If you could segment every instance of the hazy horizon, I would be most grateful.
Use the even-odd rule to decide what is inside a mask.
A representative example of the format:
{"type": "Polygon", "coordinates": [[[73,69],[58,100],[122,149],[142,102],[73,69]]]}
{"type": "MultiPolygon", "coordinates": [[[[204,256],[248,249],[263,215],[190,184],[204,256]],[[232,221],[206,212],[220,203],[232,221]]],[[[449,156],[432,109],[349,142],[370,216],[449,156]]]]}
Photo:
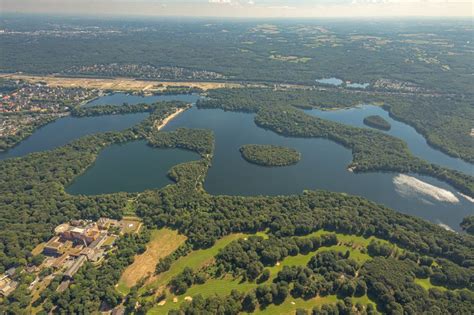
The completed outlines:
{"type": "Polygon", "coordinates": [[[465,0],[328,0],[313,1],[305,0],[286,1],[282,0],[191,0],[181,1],[159,0],[141,0],[137,1],[125,0],[26,0],[22,1],[12,0],[2,0],[0,5],[2,13],[71,15],[84,16],[132,16],[155,17],[191,17],[252,18],[313,18],[332,17],[336,18],[353,17],[367,18],[376,17],[452,17],[473,18],[473,6],[471,1],[465,0]]]}

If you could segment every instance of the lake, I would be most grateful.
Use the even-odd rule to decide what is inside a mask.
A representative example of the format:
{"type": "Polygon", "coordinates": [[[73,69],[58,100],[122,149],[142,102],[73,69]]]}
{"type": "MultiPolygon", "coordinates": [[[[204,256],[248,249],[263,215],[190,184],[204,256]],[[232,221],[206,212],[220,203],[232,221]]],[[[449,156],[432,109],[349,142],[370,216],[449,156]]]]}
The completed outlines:
{"type": "Polygon", "coordinates": [[[376,130],[389,134],[406,142],[411,152],[416,156],[433,163],[463,172],[467,174],[474,175],[474,165],[457,158],[452,157],[428,145],[426,139],[411,126],[391,118],[388,112],[381,107],[372,105],[363,105],[356,107],[347,109],[326,111],[315,109],[304,111],[307,113],[325,119],[357,127],[373,129],[363,123],[364,118],[371,115],[378,115],[382,117],[391,124],[391,129],[387,131],[376,130]]]}
{"type": "Polygon", "coordinates": [[[140,192],[147,189],[160,188],[173,183],[167,176],[168,171],[175,165],[194,160],[199,160],[200,156],[196,153],[189,151],[178,149],[163,149],[153,148],[147,145],[145,141],[135,141],[123,144],[116,144],[102,150],[95,162],[86,172],[84,175],[80,176],[68,187],[66,191],[71,194],[91,194],[89,195],[111,193],[119,191],[128,192],[140,192]]]}
{"type": "Polygon", "coordinates": [[[454,195],[458,202],[441,201],[420,191],[413,191],[411,187],[397,181],[398,174],[380,172],[376,173],[354,174],[346,170],[352,159],[351,151],[334,142],[323,139],[307,139],[284,137],[255,126],[253,114],[227,112],[216,109],[200,109],[193,107],[169,123],[163,130],[168,131],[181,127],[213,129],[215,136],[215,155],[204,184],[205,189],[210,193],[216,195],[280,195],[301,193],[304,189],[322,189],[359,195],[402,212],[427,219],[438,224],[445,224],[458,231],[458,223],[466,216],[473,213],[473,204],[445,183],[430,177],[413,175],[417,179],[440,188],[454,195]],[[281,145],[293,148],[300,152],[302,156],[301,161],[295,165],[275,168],[263,167],[246,162],[239,153],[240,145],[249,144],[268,144],[281,145]]]}
{"type": "MultiPolygon", "coordinates": [[[[50,150],[68,143],[83,136],[97,133],[113,131],[120,131],[136,125],[147,117],[148,113],[133,113],[135,114],[98,116],[92,117],[84,117],[78,118],[69,116],[61,118],[38,129],[30,136],[8,151],[0,152],[0,160],[3,159],[22,156],[34,152],[50,150]]],[[[113,105],[148,103],[148,104],[159,101],[170,101],[175,100],[195,103],[200,96],[196,94],[174,95],[140,96],[121,93],[114,93],[96,99],[82,106],[97,106],[109,104],[113,105]]]]}
{"type": "Polygon", "coordinates": [[[30,136],[8,151],[0,152],[0,160],[3,159],[22,156],[34,152],[50,150],[66,144],[83,136],[103,132],[124,130],[137,124],[146,118],[149,115],[146,113],[134,113],[136,114],[118,115],[111,115],[90,117],[78,118],[69,116],[58,119],[38,129],[30,136]]]}
{"type": "MultiPolygon", "coordinates": [[[[414,189],[409,180],[394,173],[376,173],[354,174],[346,170],[352,159],[351,151],[334,142],[323,139],[305,139],[284,137],[258,127],[254,124],[254,114],[227,112],[217,109],[200,109],[193,107],[171,121],[163,130],[168,131],[181,127],[212,129],[215,135],[215,154],[204,184],[206,190],[213,195],[276,195],[297,194],[306,189],[322,189],[359,195],[402,212],[424,218],[438,224],[445,224],[456,230],[463,217],[473,213],[473,204],[444,182],[428,177],[415,175],[409,178],[439,187],[442,193],[438,195],[431,195],[422,189],[414,189]],[[298,150],[302,155],[301,161],[295,165],[276,168],[263,167],[248,163],[240,156],[239,147],[245,144],[271,144],[287,146],[298,150]],[[448,195],[445,199],[438,197],[448,195]]],[[[199,155],[185,150],[151,148],[142,141],[135,141],[125,144],[111,146],[101,151],[95,163],[82,175],[77,178],[66,190],[73,194],[98,194],[122,191],[134,192],[163,187],[171,182],[166,174],[173,165],[198,159],[199,155]]],[[[64,144],[87,134],[105,131],[125,129],[145,118],[146,114],[125,115],[79,118],[65,117],[37,130],[33,135],[3,155],[19,156],[32,152],[50,149],[64,144]]],[[[362,122],[364,117],[375,114],[382,116],[393,125],[388,133],[405,141],[415,155],[434,163],[473,174],[473,165],[451,157],[428,146],[424,138],[408,125],[394,120],[380,107],[368,105],[345,110],[331,111],[309,110],[308,114],[358,127],[367,128],[362,122]]],[[[157,101],[156,96],[151,98],[122,94],[114,94],[115,104],[157,101]]],[[[113,95],[109,95],[94,101],[96,105],[109,104],[113,95]]],[[[194,101],[199,97],[195,95],[194,101]]]]}

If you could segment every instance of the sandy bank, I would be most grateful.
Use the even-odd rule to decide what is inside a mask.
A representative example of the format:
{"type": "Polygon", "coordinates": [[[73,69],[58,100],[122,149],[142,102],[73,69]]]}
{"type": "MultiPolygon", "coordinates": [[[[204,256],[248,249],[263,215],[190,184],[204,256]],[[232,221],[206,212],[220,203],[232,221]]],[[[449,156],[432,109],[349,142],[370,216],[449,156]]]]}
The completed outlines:
{"type": "Polygon", "coordinates": [[[160,130],[166,126],[169,122],[175,118],[180,114],[189,108],[180,108],[176,110],[176,112],[163,119],[160,124],[157,124],[157,122],[155,122],[155,129],[156,127],[159,131],[160,130]]]}

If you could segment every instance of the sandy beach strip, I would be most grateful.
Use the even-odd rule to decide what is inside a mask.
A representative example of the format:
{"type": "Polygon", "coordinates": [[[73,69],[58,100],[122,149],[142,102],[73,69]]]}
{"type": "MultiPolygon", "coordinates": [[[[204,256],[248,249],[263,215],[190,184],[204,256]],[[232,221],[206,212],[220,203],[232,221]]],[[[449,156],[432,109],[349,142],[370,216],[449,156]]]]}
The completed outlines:
{"type": "Polygon", "coordinates": [[[166,126],[169,122],[175,118],[180,114],[189,108],[190,107],[185,107],[187,108],[179,108],[172,114],[163,119],[159,125],[158,126],[155,122],[155,128],[157,128],[157,130],[160,130],[166,126]]]}

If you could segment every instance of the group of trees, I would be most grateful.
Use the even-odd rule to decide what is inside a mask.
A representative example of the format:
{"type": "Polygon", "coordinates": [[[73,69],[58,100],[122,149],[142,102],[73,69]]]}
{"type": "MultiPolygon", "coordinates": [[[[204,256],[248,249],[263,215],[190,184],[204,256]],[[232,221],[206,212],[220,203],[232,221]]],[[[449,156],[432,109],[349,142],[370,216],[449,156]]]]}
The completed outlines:
{"type": "Polygon", "coordinates": [[[182,148],[197,152],[204,157],[212,155],[214,148],[214,139],[212,131],[201,129],[194,129],[178,128],[177,130],[168,132],[152,132],[148,139],[148,144],[154,147],[177,148],[182,148]]]}
{"type": "Polygon", "coordinates": [[[449,291],[443,291],[436,289],[431,289],[427,291],[414,283],[416,263],[409,259],[401,260],[390,258],[377,257],[364,264],[361,271],[361,274],[367,283],[369,296],[375,299],[382,312],[390,314],[400,314],[405,313],[409,314],[432,313],[463,314],[471,314],[474,310],[474,294],[471,290],[449,291]]]}
{"type": "Polygon", "coordinates": [[[157,106],[161,106],[160,103],[149,104],[145,103],[137,104],[130,105],[130,104],[125,103],[121,105],[108,105],[86,106],[82,106],[74,107],[71,111],[71,115],[77,117],[99,116],[104,115],[129,114],[131,113],[146,112],[151,112],[155,110],[157,106]]]}
{"type": "Polygon", "coordinates": [[[404,97],[392,97],[387,99],[384,106],[395,119],[405,122],[413,126],[416,130],[424,135],[429,144],[455,157],[461,158],[469,162],[474,163],[474,141],[471,135],[472,125],[474,118],[474,104],[471,97],[467,96],[446,96],[432,97],[406,96],[404,97]]]}
{"type": "Polygon", "coordinates": [[[260,276],[266,266],[274,266],[278,261],[282,261],[285,257],[298,255],[299,253],[306,254],[316,250],[321,247],[326,247],[336,245],[338,241],[335,234],[323,234],[322,236],[306,237],[292,237],[278,238],[272,237],[265,239],[261,237],[255,236],[250,237],[246,240],[241,239],[233,242],[220,251],[216,258],[216,264],[227,272],[231,272],[235,275],[244,274],[248,279],[253,280],[260,276]]]}
{"type": "Polygon", "coordinates": [[[281,146],[269,145],[263,145],[249,144],[241,147],[240,150],[242,157],[249,162],[252,163],[263,166],[285,166],[297,163],[301,158],[301,154],[297,151],[291,148],[281,146]]]}
{"type": "Polygon", "coordinates": [[[371,127],[383,130],[390,130],[391,128],[391,126],[389,122],[388,122],[382,117],[378,115],[372,115],[364,118],[363,123],[371,127]]]}

